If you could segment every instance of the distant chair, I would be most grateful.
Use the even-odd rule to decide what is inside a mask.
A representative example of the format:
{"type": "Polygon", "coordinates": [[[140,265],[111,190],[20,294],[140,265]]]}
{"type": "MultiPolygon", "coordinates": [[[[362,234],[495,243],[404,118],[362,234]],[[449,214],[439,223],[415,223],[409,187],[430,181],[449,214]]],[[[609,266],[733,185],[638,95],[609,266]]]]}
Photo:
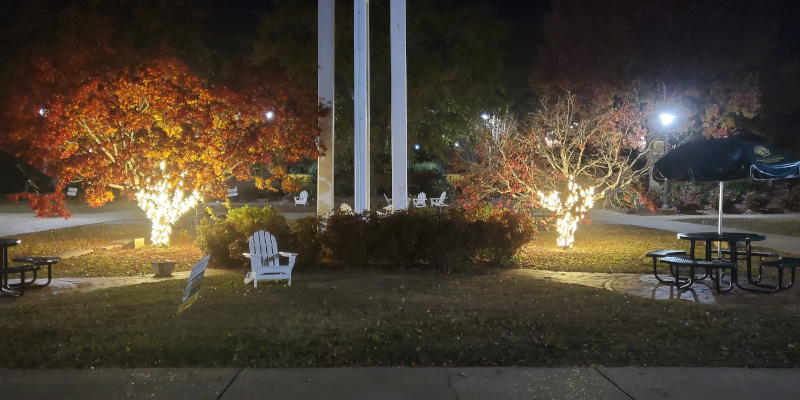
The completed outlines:
{"type": "Polygon", "coordinates": [[[420,192],[418,196],[414,199],[413,200],[414,206],[417,208],[422,208],[426,207],[427,199],[425,192],[420,192]]]}
{"type": "Polygon", "coordinates": [[[295,202],[295,206],[299,205],[308,206],[308,192],[304,190],[305,191],[301,191],[299,196],[298,197],[294,197],[295,202]]]}
{"type": "Polygon", "coordinates": [[[346,203],[342,203],[340,206],[340,212],[347,214],[353,214],[353,210],[351,206],[350,205],[346,203]]]}
{"type": "Polygon", "coordinates": [[[443,191],[440,197],[438,198],[430,198],[431,206],[440,207],[448,207],[448,205],[444,203],[444,202],[446,198],[446,192],[443,191]]]}
{"type": "Polygon", "coordinates": [[[277,280],[288,279],[288,285],[291,286],[291,273],[297,254],[295,253],[279,252],[277,246],[275,237],[268,232],[262,230],[254,233],[249,239],[249,245],[250,253],[243,253],[244,256],[250,259],[251,263],[251,270],[244,279],[245,285],[253,281],[255,288],[259,280],[277,280]],[[288,258],[288,263],[284,265],[280,264],[280,257],[288,258]]]}

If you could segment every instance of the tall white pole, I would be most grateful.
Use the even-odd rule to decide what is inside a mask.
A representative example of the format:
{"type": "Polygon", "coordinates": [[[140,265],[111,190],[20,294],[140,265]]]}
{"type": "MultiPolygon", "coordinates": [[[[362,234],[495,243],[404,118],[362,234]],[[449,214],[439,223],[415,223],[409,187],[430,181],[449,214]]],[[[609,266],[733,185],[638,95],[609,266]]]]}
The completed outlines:
{"type": "Polygon", "coordinates": [[[369,91],[369,0],[354,0],[354,80],[355,84],[354,93],[354,120],[355,124],[354,135],[354,197],[354,211],[358,213],[369,210],[370,190],[370,153],[369,116],[370,112],[369,91]]]}
{"type": "Polygon", "coordinates": [[[391,111],[392,182],[393,211],[408,209],[406,200],[408,196],[407,179],[407,74],[406,48],[406,0],[391,0],[390,17],[391,28],[390,32],[391,50],[391,111]]]}
{"type": "Polygon", "coordinates": [[[320,144],[325,147],[325,153],[318,158],[317,202],[317,215],[323,216],[332,211],[334,207],[334,129],[335,114],[334,90],[335,18],[335,0],[318,0],[318,98],[320,107],[326,109],[327,113],[319,118],[320,136],[320,144]]]}

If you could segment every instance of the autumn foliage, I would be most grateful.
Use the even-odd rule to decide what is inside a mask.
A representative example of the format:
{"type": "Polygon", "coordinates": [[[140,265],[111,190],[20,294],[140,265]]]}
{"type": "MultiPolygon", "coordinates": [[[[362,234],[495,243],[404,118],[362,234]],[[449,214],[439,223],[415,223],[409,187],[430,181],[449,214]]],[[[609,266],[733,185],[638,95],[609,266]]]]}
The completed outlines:
{"type": "Polygon", "coordinates": [[[59,180],[58,191],[54,194],[31,199],[31,205],[40,216],[70,215],[64,206],[62,190],[69,185],[79,183],[90,205],[99,206],[114,199],[116,192],[141,201],[142,195],[158,186],[168,192],[171,202],[174,196],[223,198],[229,179],[251,179],[251,165],[258,163],[270,168],[271,178],[257,180],[257,185],[264,187],[284,173],[286,164],[318,155],[316,98],[309,94],[288,93],[275,81],[268,82],[252,79],[247,86],[236,89],[210,83],[195,75],[186,64],[173,57],[145,58],[137,64],[110,68],[88,76],[76,76],[79,82],[59,83],[59,69],[46,62],[40,63],[32,87],[49,88],[49,93],[21,101],[13,117],[15,123],[4,139],[6,145],[59,180]]]}
{"type": "MultiPolygon", "coordinates": [[[[595,201],[629,193],[637,187],[639,180],[648,170],[649,162],[647,156],[651,150],[646,127],[647,105],[639,101],[634,93],[612,96],[601,94],[593,96],[578,96],[565,89],[559,89],[544,96],[538,111],[522,121],[512,114],[498,115],[481,124],[478,130],[481,137],[470,165],[469,182],[464,192],[469,200],[502,199],[519,209],[547,208],[553,211],[559,229],[570,235],[574,234],[575,224],[582,219],[595,201]]],[[[571,237],[564,237],[563,247],[571,247],[571,237]]]]}

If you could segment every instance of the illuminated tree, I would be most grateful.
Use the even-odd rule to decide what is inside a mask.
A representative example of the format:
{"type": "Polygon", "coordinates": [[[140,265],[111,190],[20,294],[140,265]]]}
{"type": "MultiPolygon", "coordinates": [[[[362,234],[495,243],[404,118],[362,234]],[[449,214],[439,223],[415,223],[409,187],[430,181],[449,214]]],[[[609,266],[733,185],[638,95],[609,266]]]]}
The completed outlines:
{"type": "MultiPolygon", "coordinates": [[[[81,184],[90,205],[99,206],[115,198],[114,188],[136,200],[153,223],[152,243],[167,244],[172,226],[182,214],[194,207],[203,196],[224,197],[227,179],[251,179],[250,166],[255,163],[267,165],[275,179],[286,171],[282,165],[318,155],[316,143],[317,129],[316,99],[310,94],[289,96],[274,79],[267,86],[252,78],[243,91],[212,85],[198,78],[179,60],[169,57],[144,59],[134,67],[118,67],[87,77],[70,88],[59,87],[43,102],[23,101],[17,111],[18,124],[8,134],[6,145],[26,154],[49,173],[60,179],[57,194],[33,198],[30,203],[39,215],[70,215],[65,208],[61,189],[75,181],[81,184]]],[[[43,62],[36,74],[40,88],[58,76],[59,70],[43,62]]],[[[262,188],[269,185],[270,181],[258,178],[255,183],[262,188]]]]}
{"type": "Polygon", "coordinates": [[[553,211],[559,235],[558,245],[564,248],[571,248],[578,223],[597,200],[624,194],[635,187],[642,176],[647,173],[649,165],[646,157],[650,150],[645,121],[647,106],[639,102],[635,95],[623,96],[598,96],[580,98],[566,90],[555,96],[544,95],[539,111],[521,125],[509,114],[488,119],[480,130],[483,140],[476,149],[466,193],[474,199],[498,196],[511,200],[515,207],[526,208],[544,207],[553,211]]]}

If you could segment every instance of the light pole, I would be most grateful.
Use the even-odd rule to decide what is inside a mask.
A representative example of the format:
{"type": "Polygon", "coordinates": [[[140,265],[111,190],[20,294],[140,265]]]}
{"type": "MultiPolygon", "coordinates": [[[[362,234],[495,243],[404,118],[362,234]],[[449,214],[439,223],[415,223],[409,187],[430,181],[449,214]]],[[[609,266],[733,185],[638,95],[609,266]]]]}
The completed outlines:
{"type": "MultiPolygon", "coordinates": [[[[663,112],[659,114],[659,118],[663,127],[667,127],[675,121],[676,117],[674,114],[667,112],[663,112]]],[[[669,201],[669,181],[666,179],[664,179],[664,185],[663,198],[662,209],[666,209],[670,208],[669,201]]],[[[669,138],[665,136],[664,145],[664,154],[665,156],[669,149],[669,138]]]]}

